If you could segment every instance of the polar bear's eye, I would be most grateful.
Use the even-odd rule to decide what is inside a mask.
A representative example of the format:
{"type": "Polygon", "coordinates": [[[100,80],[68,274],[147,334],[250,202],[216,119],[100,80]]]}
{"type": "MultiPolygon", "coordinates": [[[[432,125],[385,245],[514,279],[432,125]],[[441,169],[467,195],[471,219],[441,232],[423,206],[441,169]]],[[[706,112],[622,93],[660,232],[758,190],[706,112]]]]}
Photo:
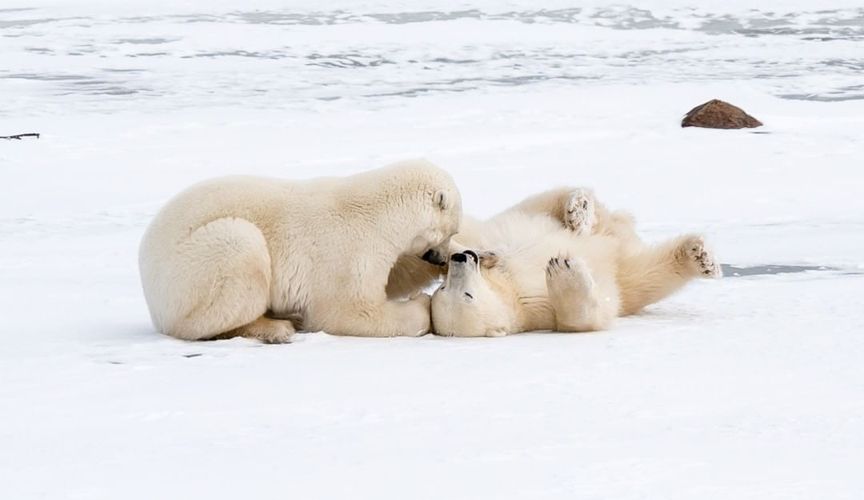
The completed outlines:
{"type": "Polygon", "coordinates": [[[437,191],[434,195],[434,202],[441,211],[446,210],[448,206],[446,194],[442,191],[437,191]]]}
{"type": "Polygon", "coordinates": [[[467,292],[465,292],[464,295],[469,298],[473,300],[473,295],[467,292]]]}

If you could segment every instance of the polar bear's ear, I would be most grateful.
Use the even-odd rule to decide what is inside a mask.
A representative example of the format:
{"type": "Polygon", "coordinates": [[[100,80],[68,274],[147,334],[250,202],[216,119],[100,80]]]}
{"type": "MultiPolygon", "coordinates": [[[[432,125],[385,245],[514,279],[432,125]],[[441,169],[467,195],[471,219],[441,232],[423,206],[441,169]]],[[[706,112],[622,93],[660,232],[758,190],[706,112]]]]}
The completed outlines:
{"type": "Polygon", "coordinates": [[[481,267],[487,269],[494,267],[499,263],[499,256],[495,252],[489,251],[485,251],[479,253],[479,262],[481,267]]]}
{"type": "Polygon", "coordinates": [[[446,210],[449,206],[449,201],[447,196],[445,192],[440,190],[435,192],[433,199],[434,205],[438,207],[442,211],[446,210]]]}

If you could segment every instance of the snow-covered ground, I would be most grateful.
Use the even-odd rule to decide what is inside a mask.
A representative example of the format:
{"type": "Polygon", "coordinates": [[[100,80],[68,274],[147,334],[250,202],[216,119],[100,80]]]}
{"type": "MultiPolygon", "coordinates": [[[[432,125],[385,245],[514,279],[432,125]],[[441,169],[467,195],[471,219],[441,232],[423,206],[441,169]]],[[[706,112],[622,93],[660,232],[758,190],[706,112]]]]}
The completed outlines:
{"type": "Polygon", "coordinates": [[[859,499],[864,488],[864,195],[864,10],[859,1],[740,1],[650,0],[626,6],[616,2],[500,1],[206,1],[13,0],[0,5],[0,135],[41,131],[41,140],[0,141],[0,499],[304,498],[605,499],[859,499]],[[167,197],[198,179],[229,173],[298,177],[347,173],[421,155],[449,169],[460,184],[467,212],[488,216],[529,194],[559,184],[590,185],[612,206],[633,210],[649,240],[693,230],[707,233],[722,261],[739,267],[778,265],[824,266],[826,270],[741,277],[698,283],[605,333],[576,335],[537,333],[498,339],[354,339],[304,333],[292,345],[266,346],[240,339],[189,344],[156,334],[150,324],[137,277],[137,244],[148,221],[167,197]],[[740,105],[767,124],[754,132],[681,129],[677,124],[686,110],[715,96],[740,105]]]}

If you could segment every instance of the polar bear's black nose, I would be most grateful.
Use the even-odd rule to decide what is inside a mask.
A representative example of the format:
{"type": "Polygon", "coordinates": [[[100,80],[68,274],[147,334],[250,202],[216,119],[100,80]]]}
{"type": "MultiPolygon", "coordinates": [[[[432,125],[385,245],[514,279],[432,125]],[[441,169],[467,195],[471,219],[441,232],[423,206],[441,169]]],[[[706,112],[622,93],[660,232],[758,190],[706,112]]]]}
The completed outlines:
{"type": "Polygon", "coordinates": [[[456,253],[451,256],[451,261],[458,262],[467,262],[467,256],[463,253],[456,253]]]}
{"type": "Polygon", "coordinates": [[[424,253],[421,259],[435,265],[442,266],[446,264],[446,262],[442,256],[436,251],[431,249],[424,253]]]}

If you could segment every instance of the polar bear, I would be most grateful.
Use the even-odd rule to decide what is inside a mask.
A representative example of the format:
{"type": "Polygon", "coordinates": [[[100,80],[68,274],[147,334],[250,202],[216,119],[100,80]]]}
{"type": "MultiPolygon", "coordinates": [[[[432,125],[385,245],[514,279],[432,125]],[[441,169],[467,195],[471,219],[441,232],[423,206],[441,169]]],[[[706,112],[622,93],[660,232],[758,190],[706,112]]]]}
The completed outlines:
{"type": "Polygon", "coordinates": [[[202,182],[175,196],[158,214],[147,229],[140,246],[139,261],[143,290],[153,323],[160,332],[182,339],[195,340],[244,336],[270,343],[285,343],[296,330],[323,330],[333,334],[376,337],[421,335],[430,331],[429,296],[416,294],[433,274],[415,275],[413,270],[420,257],[442,266],[449,251],[450,237],[457,232],[462,215],[460,195],[449,173],[428,162],[417,159],[347,177],[290,181],[251,177],[227,177],[202,182]],[[386,292],[389,281],[399,282],[399,294],[415,294],[410,300],[396,300],[386,292]]]}
{"type": "Polygon", "coordinates": [[[499,336],[531,330],[551,330],[563,332],[595,331],[608,328],[616,317],[636,313],[646,306],[668,296],[694,278],[719,278],[722,271],[700,235],[684,235],[656,246],[645,245],[636,234],[632,217],[623,212],[612,212],[596,200],[589,189],[563,188],[532,197],[485,222],[463,219],[463,229],[453,240],[453,246],[464,250],[451,254],[447,276],[432,298],[432,320],[435,334],[451,336],[499,336]],[[471,249],[495,250],[485,252],[471,249]]]}

